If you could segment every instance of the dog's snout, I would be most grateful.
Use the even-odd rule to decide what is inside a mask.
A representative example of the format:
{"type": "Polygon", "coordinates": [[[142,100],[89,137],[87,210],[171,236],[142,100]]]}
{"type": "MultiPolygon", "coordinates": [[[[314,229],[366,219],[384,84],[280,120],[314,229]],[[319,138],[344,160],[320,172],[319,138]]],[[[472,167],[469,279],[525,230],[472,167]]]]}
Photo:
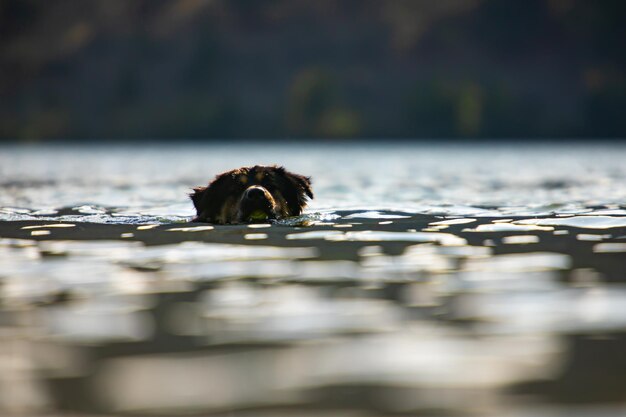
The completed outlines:
{"type": "Polygon", "coordinates": [[[264,198],[265,196],[265,192],[263,188],[258,186],[254,186],[247,189],[245,195],[246,198],[252,200],[259,200],[264,198]]]}

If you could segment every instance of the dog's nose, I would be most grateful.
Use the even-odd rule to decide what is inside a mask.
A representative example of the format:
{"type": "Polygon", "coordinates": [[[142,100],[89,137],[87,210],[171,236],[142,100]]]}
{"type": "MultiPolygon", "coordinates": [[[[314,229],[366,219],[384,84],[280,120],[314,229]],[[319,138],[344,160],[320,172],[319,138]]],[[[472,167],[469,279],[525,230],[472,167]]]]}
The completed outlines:
{"type": "Polygon", "coordinates": [[[253,200],[257,200],[261,199],[265,197],[265,193],[263,189],[263,188],[255,186],[247,189],[245,197],[248,199],[253,200]]]}

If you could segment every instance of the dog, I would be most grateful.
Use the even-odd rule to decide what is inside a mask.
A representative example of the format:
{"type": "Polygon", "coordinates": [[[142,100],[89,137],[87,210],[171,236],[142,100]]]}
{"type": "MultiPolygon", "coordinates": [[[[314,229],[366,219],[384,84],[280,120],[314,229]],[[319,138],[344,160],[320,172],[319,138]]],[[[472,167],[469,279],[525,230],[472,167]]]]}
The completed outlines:
{"type": "Polygon", "coordinates": [[[243,167],[219,174],[205,187],[194,187],[190,197],[198,215],[191,221],[221,224],[258,223],[300,215],[307,204],[308,199],[312,199],[311,178],[290,172],[281,166],[257,166],[243,167]]]}

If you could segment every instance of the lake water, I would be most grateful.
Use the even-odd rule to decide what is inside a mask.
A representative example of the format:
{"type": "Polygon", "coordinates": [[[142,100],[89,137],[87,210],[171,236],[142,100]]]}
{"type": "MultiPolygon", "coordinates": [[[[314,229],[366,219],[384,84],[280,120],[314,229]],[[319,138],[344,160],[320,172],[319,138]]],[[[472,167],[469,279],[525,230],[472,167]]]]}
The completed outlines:
{"type": "Polygon", "coordinates": [[[474,214],[484,209],[494,209],[504,214],[529,214],[564,211],[572,213],[585,212],[591,207],[621,205],[626,201],[626,146],[614,143],[593,145],[573,143],[488,144],[468,145],[453,143],[438,145],[414,145],[403,143],[356,143],[347,145],[320,144],[292,145],[278,143],[226,145],[171,144],[142,145],[0,147],[0,219],[28,218],[19,216],[55,214],[58,209],[76,209],[77,220],[102,221],[124,222],[126,216],[183,220],[193,215],[193,208],[185,196],[192,186],[205,184],[217,173],[244,165],[265,164],[280,164],[296,172],[312,176],[316,198],[311,202],[310,211],[326,211],[341,208],[390,209],[429,213],[474,214]]]}
{"type": "Polygon", "coordinates": [[[478,143],[411,144],[400,142],[207,144],[149,144],[0,146],[0,415],[138,414],[145,415],[311,416],[464,415],[511,416],[622,416],[626,411],[626,147],[620,143],[478,143]],[[186,193],[224,170],[255,164],[277,164],[312,177],[315,198],[303,216],[271,224],[220,226],[187,223],[195,213],[186,193]]]}

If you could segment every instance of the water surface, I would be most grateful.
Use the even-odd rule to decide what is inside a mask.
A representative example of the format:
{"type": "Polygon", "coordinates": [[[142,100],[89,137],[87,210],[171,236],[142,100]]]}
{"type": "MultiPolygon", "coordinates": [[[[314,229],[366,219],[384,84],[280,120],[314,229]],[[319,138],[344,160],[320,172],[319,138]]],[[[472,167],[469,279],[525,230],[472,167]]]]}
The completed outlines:
{"type": "Polygon", "coordinates": [[[0,411],[4,415],[68,415],[72,413],[118,415],[359,415],[621,416],[626,409],[626,181],[626,147],[616,144],[441,145],[390,143],[337,145],[264,143],[229,145],[2,146],[0,153],[0,411]],[[315,196],[304,216],[268,224],[226,226],[188,223],[194,212],[186,193],[220,172],[243,165],[276,163],[313,178],[315,196]]]}
{"type": "Polygon", "coordinates": [[[29,215],[74,215],[80,220],[107,222],[125,222],[131,217],[145,216],[149,219],[184,220],[193,215],[192,206],[185,196],[193,186],[204,184],[220,172],[244,165],[280,164],[296,172],[312,176],[316,197],[309,206],[312,212],[338,209],[405,210],[410,212],[467,215],[530,215],[547,213],[568,214],[625,214],[622,204],[626,201],[626,163],[626,147],[618,143],[587,145],[578,143],[482,144],[466,145],[455,143],[437,145],[398,143],[313,144],[296,145],[275,142],[228,145],[183,144],[96,145],[92,146],[62,145],[0,148],[0,219],[24,218],[29,215]]]}

